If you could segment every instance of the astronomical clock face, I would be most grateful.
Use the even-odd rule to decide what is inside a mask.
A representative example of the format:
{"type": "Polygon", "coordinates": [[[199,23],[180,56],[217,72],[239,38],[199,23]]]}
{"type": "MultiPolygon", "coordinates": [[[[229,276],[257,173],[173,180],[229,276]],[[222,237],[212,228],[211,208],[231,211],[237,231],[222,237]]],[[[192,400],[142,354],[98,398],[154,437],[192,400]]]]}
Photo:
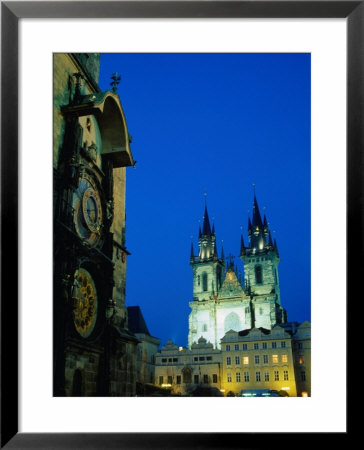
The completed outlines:
{"type": "Polygon", "coordinates": [[[84,174],[81,178],[78,186],[74,194],[73,200],[74,218],[74,222],[76,231],[79,236],[84,239],[93,246],[97,245],[101,237],[102,213],[101,198],[95,182],[91,176],[84,174]]]}
{"type": "Polygon", "coordinates": [[[75,272],[72,296],[73,304],[73,319],[76,330],[84,338],[89,337],[95,327],[97,316],[97,294],[94,282],[89,272],[82,267],[75,272]]]}

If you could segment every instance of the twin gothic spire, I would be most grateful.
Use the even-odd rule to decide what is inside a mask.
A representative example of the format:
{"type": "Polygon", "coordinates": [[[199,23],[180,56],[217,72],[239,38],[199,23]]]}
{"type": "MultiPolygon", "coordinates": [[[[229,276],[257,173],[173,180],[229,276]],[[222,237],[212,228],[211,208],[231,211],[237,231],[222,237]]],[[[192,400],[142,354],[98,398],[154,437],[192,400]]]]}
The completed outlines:
{"type": "MultiPolygon", "coordinates": [[[[245,247],[243,235],[241,235],[240,252],[240,256],[265,252],[274,250],[278,254],[276,240],[273,242],[267,219],[265,213],[262,221],[258,203],[254,192],[254,197],[252,219],[248,218],[248,229],[249,245],[245,247]]],[[[205,199],[205,207],[202,228],[199,225],[199,252],[198,259],[200,262],[218,258],[216,243],[215,229],[214,224],[211,228],[206,201],[205,199]]],[[[191,241],[191,250],[190,261],[194,263],[195,259],[193,244],[191,241]]],[[[224,259],[223,255],[224,253],[222,248],[221,258],[224,259]]]]}

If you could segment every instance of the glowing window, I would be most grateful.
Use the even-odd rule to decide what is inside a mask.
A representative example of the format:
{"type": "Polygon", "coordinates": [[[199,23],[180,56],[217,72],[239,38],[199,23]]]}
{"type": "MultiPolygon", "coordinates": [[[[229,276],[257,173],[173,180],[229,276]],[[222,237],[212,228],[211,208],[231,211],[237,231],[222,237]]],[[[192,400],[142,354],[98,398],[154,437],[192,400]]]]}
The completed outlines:
{"type": "Polygon", "coordinates": [[[278,362],[278,355],[272,355],[272,362],[273,364],[277,364],[278,362]]]}
{"type": "Polygon", "coordinates": [[[304,362],[303,356],[300,356],[299,359],[299,364],[303,364],[304,362]]]}
{"type": "Polygon", "coordinates": [[[248,356],[244,356],[243,359],[243,364],[248,365],[249,363],[249,357],[248,356]]]}
{"type": "Polygon", "coordinates": [[[283,354],[282,357],[282,363],[287,363],[288,362],[288,358],[286,354],[283,354]]]}

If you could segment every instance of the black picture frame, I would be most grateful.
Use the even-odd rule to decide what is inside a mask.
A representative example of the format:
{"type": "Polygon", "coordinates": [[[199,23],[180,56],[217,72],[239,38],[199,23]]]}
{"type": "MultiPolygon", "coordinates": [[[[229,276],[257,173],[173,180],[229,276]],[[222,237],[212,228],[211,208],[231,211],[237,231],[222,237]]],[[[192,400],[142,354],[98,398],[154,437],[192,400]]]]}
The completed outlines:
{"type": "MultiPolygon", "coordinates": [[[[355,281],[361,279],[363,266],[362,260],[363,198],[363,174],[364,112],[364,1],[197,1],[135,1],[92,1],[85,9],[85,2],[10,1],[1,2],[1,448],[65,449],[152,448],[260,448],[279,439],[279,434],[257,433],[96,433],[18,433],[18,304],[18,209],[18,73],[18,23],[21,18],[232,18],[346,18],[347,22],[347,258],[347,292],[346,305],[348,314],[349,299],[355,295],[355,281]]],[[[308,432],[298,436],[294,433],[284,439],[299,445],[309,445],[312,438],[308,432]]],[[[342,446],[351,434],[348,408],[346,433],[334,433],[335,443],[342,446]]],[[[316,445],[320,439],[320,434],[316,434],[314,440],[316,445]]],[[[327,435],[323,433],[321,437],[327,443],[327,435]]]]}

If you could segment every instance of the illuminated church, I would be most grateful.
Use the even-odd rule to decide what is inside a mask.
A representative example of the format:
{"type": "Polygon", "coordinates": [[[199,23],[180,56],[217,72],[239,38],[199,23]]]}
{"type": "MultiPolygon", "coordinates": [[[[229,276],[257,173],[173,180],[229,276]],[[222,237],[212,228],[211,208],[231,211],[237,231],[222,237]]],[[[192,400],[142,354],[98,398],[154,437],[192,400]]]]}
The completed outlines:
{"type": "Polygon", "coordinates": [[[278,272],[279,255],[276,240],[272,240],[266,216],[262,220],[260,212],[255,194],[252,217],[248,222],[248,229],[249,245],[245,246],[243,236],[241,238],[240,257],[244,264],[244,281],[241,277],[231,258],[226,264],[223,248],[219,258],[216,245],[215,226],[211,227],[206,203],[202,228],[199,229],[199,251],[196,257],[191,243],[191,251],[190,262],[193,272],[193,299],[190,303],[191,311],[189,318],[188,349],[202,337],[212,344],[215,348],[220,349],[220,341],[229,330],[238,331],[256,328],[272,329],[273,325],[287,322],[287,314],[281,305],[278,272]]]}

